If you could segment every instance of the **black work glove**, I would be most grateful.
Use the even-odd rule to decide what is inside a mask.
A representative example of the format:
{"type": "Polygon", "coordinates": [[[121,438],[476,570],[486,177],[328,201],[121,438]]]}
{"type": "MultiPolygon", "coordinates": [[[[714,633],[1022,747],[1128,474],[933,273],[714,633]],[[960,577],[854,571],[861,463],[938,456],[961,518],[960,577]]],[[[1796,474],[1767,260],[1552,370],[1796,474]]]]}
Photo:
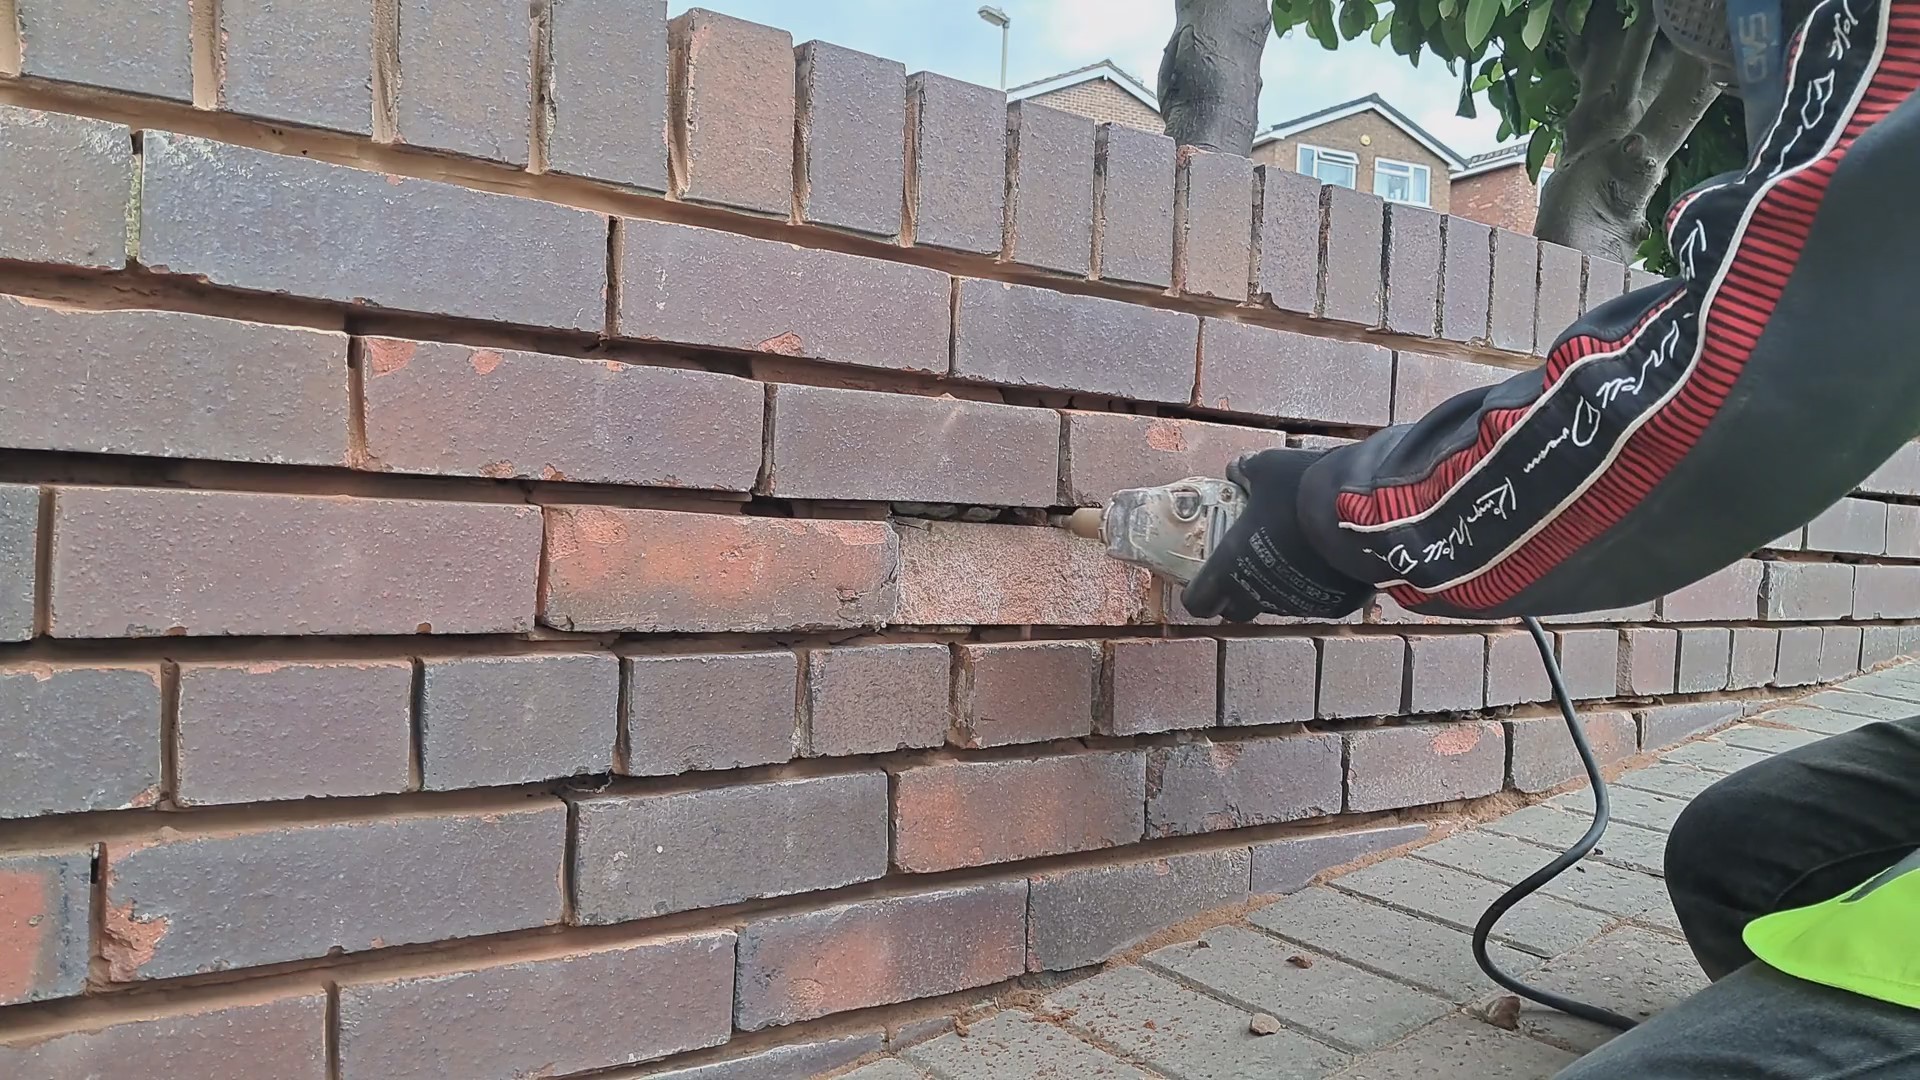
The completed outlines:
{"type": "Polygon", "coordinates": [[[1303,474],[1328,451],[1269,449],[1240,457],[1227,467],[1227,477],[1248,493],[1248,507],[1181,595],[1188,612],[1201,618],[1220,616],[1232,622],[1249,622],[1263,612],[1290,617],[1337,619],[1356,611],[1376,589],[1337,570],[1312,547],[1300,523],[1299,496],[1303,474]]]}

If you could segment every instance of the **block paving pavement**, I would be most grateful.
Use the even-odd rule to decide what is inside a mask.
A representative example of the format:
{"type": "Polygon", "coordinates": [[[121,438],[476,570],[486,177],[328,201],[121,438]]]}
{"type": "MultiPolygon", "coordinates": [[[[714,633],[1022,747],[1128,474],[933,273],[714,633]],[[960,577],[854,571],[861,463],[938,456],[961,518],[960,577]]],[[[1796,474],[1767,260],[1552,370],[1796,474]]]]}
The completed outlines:
{"type": "MultiPolygon", "coordinates": [[[[1592,806],[1589,792],[1579,789],[1294,893],[1231,923],[1051,990],[952,1032],[837,1074],[842,1080],[1546,1080],[1613,1034],[1605,1028],[1527,1003],[1513,1031],[1479,1018],[1502,993],[1473,963],[1469,931],[1490,901],[1583,835],[1592,806]]],[[[1614,781],[1614,820],[1597,851],[1507,915],[1491,949],[1504,968],[1530,982],[1635,1017],[1648,1017],[1705,985],[1680,932],[1660,876],[1665,835],[1687,802],[1723,775],[1819,738],[1920,712],[1920,662],[1909,661],[1756,713],[1740,724],[1677,748],[1614,781]]]]}

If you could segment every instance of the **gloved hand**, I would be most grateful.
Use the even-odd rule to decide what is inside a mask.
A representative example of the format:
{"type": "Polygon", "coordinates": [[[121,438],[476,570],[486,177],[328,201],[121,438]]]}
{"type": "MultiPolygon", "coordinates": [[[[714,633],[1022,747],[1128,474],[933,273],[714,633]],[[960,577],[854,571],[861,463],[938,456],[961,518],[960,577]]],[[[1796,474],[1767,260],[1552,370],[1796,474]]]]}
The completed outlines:
{"type": "Polygon", "coordinates": [[[1270,449],[1243,456],[1228,466],[1227,476],[1248,494],[1248,507],[1184,591],[1181,599],[1191,614],[1201,617],[1223,616],[1227,621],[1248,622],[1263,612],[1291,617],[1340,618],[1359,608],[1375,590],[1372,585],[1341,573],[1313,549],[1299,522],[1298,499],[1304,472],[1328,451],[1270,449]]]}

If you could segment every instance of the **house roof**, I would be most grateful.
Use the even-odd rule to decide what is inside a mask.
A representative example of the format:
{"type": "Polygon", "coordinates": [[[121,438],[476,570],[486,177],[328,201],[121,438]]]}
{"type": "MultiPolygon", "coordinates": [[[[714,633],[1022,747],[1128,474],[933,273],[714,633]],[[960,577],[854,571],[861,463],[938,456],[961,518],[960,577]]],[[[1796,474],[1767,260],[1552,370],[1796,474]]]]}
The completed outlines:
{"type": "Polygon", "coordinates": [[[1459,179],[1491,172],[1503,168],[1525,164],[1528,143],[1520,142],[1468,157],[1464,164],[1453,173],[1453,179],[1459,179]]]}
{"type": "Polygon", "coordinates": [[[1106,58],[1082,67],[1010,88],[1007,93],[1011,102],[1056,91],[1085,83],[1104,80],[1113,84],[1157,113],[1159,106],[1156,95],[1141,81],[1106,58]]]}
{"type": "Polygon", "coordinates": [[[1291,137],[1334,121],[1368,111],[1376,112],[1442,159],[1453,171],[1467,166],[1467,159],[1422,129],[1413,121],[1376,94],[1369,95],[1273,125],[1254,139],[1254,146],[1291,137]]]}

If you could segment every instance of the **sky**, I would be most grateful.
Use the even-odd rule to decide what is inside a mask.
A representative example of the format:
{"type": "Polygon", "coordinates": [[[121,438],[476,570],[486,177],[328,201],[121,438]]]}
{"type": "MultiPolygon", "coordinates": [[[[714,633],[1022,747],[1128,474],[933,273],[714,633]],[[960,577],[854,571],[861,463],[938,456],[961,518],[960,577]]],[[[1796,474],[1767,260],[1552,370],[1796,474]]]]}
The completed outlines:
{"type": "MultiPolygon", "coordinates": [[[[816,38],[903,62],[909,72],[927,70],[989,86],[999,85],[1000,31],[977,17],[980,0],[669,0],[672,15],[695,5],[791,31],[796,43],[816,38]]],[[[1270,39],[1263,56],[1260,128],[1375,92],[1462,155],[1495,147],[1497,122],[1484,102],[1477,121],[1455,117],[1459,82],[1430,57],[1417,69],[1385,47],[1373,47],[1365,36],[1330,52],[1296,32],[1283,39],[1270,39]]],[[[1108,58],[1153,88],[1161,54],[1173,26],[1174,0],[996,0],[1011,19],[1007,84],[1012,87],[1108,58]]]]}

